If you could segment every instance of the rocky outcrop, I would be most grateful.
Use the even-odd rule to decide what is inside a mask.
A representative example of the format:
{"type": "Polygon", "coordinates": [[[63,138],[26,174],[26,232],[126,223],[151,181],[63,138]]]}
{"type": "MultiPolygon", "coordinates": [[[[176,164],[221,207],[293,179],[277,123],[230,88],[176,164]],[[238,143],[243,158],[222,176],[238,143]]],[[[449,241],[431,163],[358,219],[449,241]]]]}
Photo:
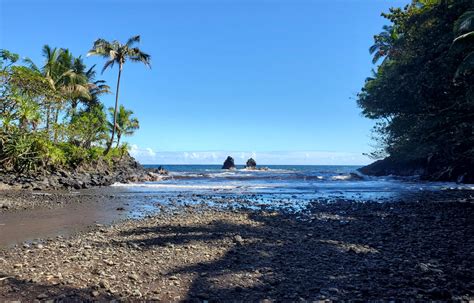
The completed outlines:
{"type": "Polygon", "coordinates": [[[249,169],[255,169],[257,165],[256,161],[252,158],[249,158],[246,163],[246,168],[249,169]]]}
{"type": "Polygon", "coordinates": [[[363,174],[374,176],[385,176],[389,175],[402,176],[419,176],[421,180],[436,181],[447,181],[463,183],[474,183],[474,163],[468,160],[464,163],[446,163],[443,159],[415,160],[405,161],[401,160],[397,160],[391,157],[388,157],[382,160],[379,160],[371,164],[357,170],[363,174]]]}
{"type": "Polygon", "coordinates": [[[234,159],[230,156],[229,155],[223,164],[222,169],[235,169],[235,166],[234,159]]]}
{"type": "Polygon", "coordinates": [[[146,169],[139,164],[134,158],[128,155],[124,155],[122,159],[118,160],[111,164],[101,161],[87,164],[72,170],[59,169],[41,170],[27,174],[17,174],[13,172],[0,171],[0,183],[8,186],[12,188],[16,188],[37,190],[52,189],[82,189],[99,186],[108,186],[116,182],[125,183],[136,182],[159,181],[166,178],[167,171],[163,169],[146,169]]]}
{"type": "Polygon", "coordinates": [[[362,174],[373,176],[386,176],[390,175],[405,176],[421,176],[424,172],[424,164],[420,161],[413,161],[407,162],[397,161],[389,157],[385,158],[386,159],[376,161],[373,163],[358,169],[362,174]]]}

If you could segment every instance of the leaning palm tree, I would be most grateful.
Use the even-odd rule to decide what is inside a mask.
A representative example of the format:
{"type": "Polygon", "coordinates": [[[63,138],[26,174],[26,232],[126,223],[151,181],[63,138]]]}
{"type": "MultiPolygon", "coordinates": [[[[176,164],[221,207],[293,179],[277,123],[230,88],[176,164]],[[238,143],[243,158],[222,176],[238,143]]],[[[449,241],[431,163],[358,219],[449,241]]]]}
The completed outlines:
{"type": "Polygon", "coordinates": [[[119,65],[114,112],[113,124],[111,136],[106,148],[103,154],[108,154],[114,140],[115,133],[117,129],[117,122],[118,100],[121,75],[123,66],[127,60],[134,62],[140,62],[144,64],[148,67],[152,67],[150,62],[151,56],[141,51],[138,47],[134,47],[135,44],[140,42],[140,35],[132,37],[124,44],[121,43],[115,40],[111,42],[101,39],[97,39],[94,43],[92,49],[88,52],[88,56],[95,55],[108,59],[104,65],[102,73],[109,67],[112,68],[115,63],[119,65]]]}
{"type": "MultiPolygon", "coordinates": [[[[131,116],[134,114],[132,110],[128,110],[122,105],[120,105],[119,109],[116,115],[116,124],[115,122],[116,127],[117,139],[116,147],[119,147],[120,141],[122,136],[129,136],[133,135],[136,130],[139,129],[139,123],[138,119],[131,116]]],[[[114,108],[110,107],[109,111],[113,119],[115,115],[114,108]]],[[[109,122],[108,126],[111,131],[113,128],[113,123],[109,122]]]]}

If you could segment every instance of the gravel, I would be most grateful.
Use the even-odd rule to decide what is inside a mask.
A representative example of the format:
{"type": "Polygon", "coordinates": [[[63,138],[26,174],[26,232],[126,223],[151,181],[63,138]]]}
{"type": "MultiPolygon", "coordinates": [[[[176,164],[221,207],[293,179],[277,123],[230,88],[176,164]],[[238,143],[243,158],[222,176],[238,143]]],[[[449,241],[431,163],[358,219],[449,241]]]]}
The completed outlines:
{"type": "Polygon", "coordinates": [[[0,300],[44,301],[125,300],[157,300],[167,302],[189,301],[193,302],[254,301],[375,300],[412,300],[465,301],[474,300],[474,204],[470,202],[421,202],[409,201],[394,203],[336,201],[332,203],[310,203],[303,213],[286,213],[281,211],[228,209],[202,205],[165,207],[157,214],[138,220],[128,220],[109,226],[97,226],[94,230],[66,238],[58,237],[0,250],[0,300]]]}

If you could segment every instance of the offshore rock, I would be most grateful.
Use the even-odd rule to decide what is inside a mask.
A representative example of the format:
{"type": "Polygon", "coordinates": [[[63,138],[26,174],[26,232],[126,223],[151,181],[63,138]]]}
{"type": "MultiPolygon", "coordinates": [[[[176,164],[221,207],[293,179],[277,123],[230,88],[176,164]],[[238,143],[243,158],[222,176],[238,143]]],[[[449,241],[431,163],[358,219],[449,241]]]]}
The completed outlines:
{"type": "Polygon", "coordinates": [[[247,160],[246,164],[246,168],[255,169],[257,165],[256,161],[252,158],[251,158],[247,160]]]}
{"type": "Polygon", "coordinates": [[[230,156],[229,155],[223,164],[222,169],[235,169],[234,159],[230,156]]]}

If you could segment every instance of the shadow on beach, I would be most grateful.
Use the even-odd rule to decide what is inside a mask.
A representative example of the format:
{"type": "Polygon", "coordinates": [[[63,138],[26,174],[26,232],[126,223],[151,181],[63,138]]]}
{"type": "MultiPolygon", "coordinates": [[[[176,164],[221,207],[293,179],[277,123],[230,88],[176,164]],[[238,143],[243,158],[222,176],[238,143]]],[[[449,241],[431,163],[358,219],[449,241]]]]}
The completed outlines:
{"type": "MultiPolygon", "coordinates": [[[[115,284],[132,286],[131,292],[116,291],[114,295],[98,287],[77,289],[65,283],[55,285],[14,278],[3,279],[0,283],[0,299],[24,298],[33,299],[44,294],[43,298],[70,301],[125,299],[135,290],[141,291],[142,299],[155,299],[165,301],[256,301],[264,299],[283,301],[326,299],[379,299],[466,300],[474,295],[474,254],[474,223],[472,219],[474,207],[472,203],[435,202],[431,203],[355,203],[343,201],[332,203],[313,203],[306,211],[296,214],[277,212],[208,210],[184,208],[181,213],[171,214],[167,217],[131,222],[92,244],[89,250],[91,256],[100,251],[113,251],[117,266],[106,267],[117,275],[115,284]],[[137,262],[132,271],[138,276],[130,283],[124,263],[137,262]]],[[[48,267],[46,257],[42,257],[41,271],[48,267]]],[[[94,274],[84,273],[84,279],[94,279],[94,274]]],[[[58,259],[69,257],[67,252],[58,259]]],[[[62,264],[67,268],[74,265],[62,264]]],[[[98,259],[104,258],[98,253],[98,259]]]]}
{"type": "Polygon", "coordinates": [[[34,299],[47,301],[48,300],[54,300],[54,302],[87,302],[92,300],[103,301],[107,301],[119,299],[111,295],[99,292],[95,293],[97,290],[90,288],[78,288],[62,285],[45,284],[9,277],[0,272],[0,288],[3,292],[0,292],[0,298],[4,299],[4,302],[16,301],[19,298],[23,298],[31,303],[34,299]]]}
{"type": "Polygon", "coordinates": [[[179,246],[206,241],[210,246],[220,240],[232,241],[223,255],[217,260],[176,267],[167,274],[172,276],[193,274],[193,278],[186,296],[188,300],[202,299],[209,300],[256,300],[265,299],[300,300],[333,298],[338,299],[420,298],[427,299],[447,299],[474,294],[473,277],[474,259],[472,253],[474,246],[473,237],[474,225],[468,214],[472,214],[473,204],[437,203],[425,205],[411,203],[363,205],[348,203],[313,205],[307,217],[277,213],[249,213],[249,219],[253,224],[238,224],[217,220],[205,224],[173,225],[139,228],[125,232],[123,236],[138,236],[137,241],[127,241],[146,249],[155,249],[161,246],[179,246]]]}

